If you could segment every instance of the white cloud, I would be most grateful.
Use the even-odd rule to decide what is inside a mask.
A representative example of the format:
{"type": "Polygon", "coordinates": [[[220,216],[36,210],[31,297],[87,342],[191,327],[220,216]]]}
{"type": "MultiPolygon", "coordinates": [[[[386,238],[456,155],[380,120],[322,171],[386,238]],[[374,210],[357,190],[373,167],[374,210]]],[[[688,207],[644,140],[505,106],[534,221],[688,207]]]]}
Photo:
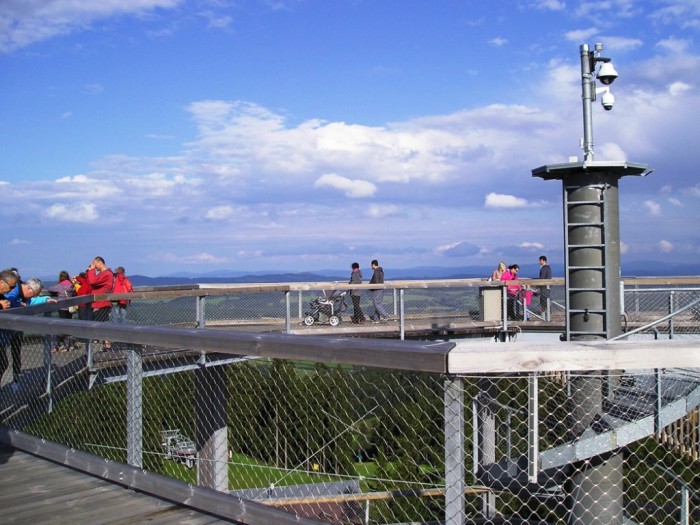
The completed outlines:
{"type": "Polygon", "coordinates": [[[666,0],[661,7],[652,13],[651,18],[659,23],[686,28],[697,29],[700,25],[700,5],[697,1],[679,0],[666,0]]]}
{"type": "Polygon", "coordinates": [[[56,179],[56,183],[61,184],[68,183],[85,184],[92,183],[96,183],[97,181],[83,174],[78,174],[80,175],[62,177],[58,179],[56,179]]]}
{"type": "Polygon", "coordinates": [[[207,27],[211,29],[228,29],[232,24],[234,20],[232,16],[224,15],[208,10],[200,13],[200,16],[204,17],[208,21],[207,27]]]}
{"type": "Polygon", "coordinates": [[[196,254],[178,255],[171,253],[162,254],[161,258],[165,261],[185,264],[202,265],[218,265],[227,262],[227,258],[216,256],[206,252],[201,252],[196,254]]]}
{"type": "Polygon", "coordinates": [[[664,253],[669,253],[673,251],[674,249],[674,245],[670,242],[666,240],[661,240],[658,244],[660,250],[664,253]]]}
{"type": "Polygon", "coordinates": [[[692,89],[692,86],[686,83],[681,81],[677,81],[670,84],[668,91],[671,96],[678,96],[682,95],[692,89]]]}
{"type": "Polygon", "coordinates": [[[688,50],[692,43],[689,39],[680,39],[672,37],[671,38],[663,39],[655,43],[656,47],[660,48],[672,53],[678,54],[683,53],[688,50]]]}
{"type": "Polygon", "coordinates": [[[683,205],[681,201],[677,198],[673,197],[669,197],[667,200],[668,202],[674,206],[678,207],[682,207],[683,205]]]}
{"type": "Polygon", "coordinates": [[[627,160],[627,156],[623,149],[617,144],[613,143],[604,143],[599,146],[596,150],[596,160],[601,160],[616,161],[627,160]]]}
{"type": "Polygon", "coordinates": [[[545,9],[555,11],[563,10],[566,6],[564,2],[559,0],[537,0],[535,3],[535,7],[539,9],[545,9]]]}
{"type": "Polygon", "coordinates": [[[181,0],[56,0],[31,1],[25,0],[4,0],[0,12],[0,52],[7,53],[43,40],[85,29],[95,22],[119,15],[137,15],[157,9],[170,9],[178,5],[181,0]]]}
{"type": "Polygon", "coordinates": [[[321,188],[327,187],[341,191],[349,198],[358,198],[371,197],[376,193],[377,189],[376,185],[367,181],[355,179],[351,179],[332,173],[327,173],[318,178],[314,183],[314,187],[321,188]]]}
{"type": "Polygon", "coordinates": [[[600,36],[600,41],[605,42],[605,50],[608,52],[625,52],[640,48],[645,44],[641,39],[616,36],[600,36]]]}
{"type": "Polygon", "coordinates": [[[30,242],[26,240],[15,238],[16,239],[12,239],[8,244],[14,246],[21,245],[30,244],[30,242]]]}
{"type": "Polygon", "coordinates": [[[566,32],[564,36],[566,40],[571,42],[578,43],[587,41],[591,38],[599,33],[599,30],[596,28],[588,28],[586,29],[582,29],[574,30],[566,32]]]}
{"type": "Polygon", "coordinates": [[[542,243],[534,242],[524,242],[519,245],[520,248],[526,249],[539,250],[543,250],[545,247],[542,243]]]}
{"type": "Polygon", "coordinates": [[[373,204],[367,207],[366,214],[367,216],[373,219],[381,219],[393,216],[396,216],[400,214],[400,207],[395,205],[387,204],[379,205],[381,204],[373,204]]]}
{"type": "Polygon", "coordinates": [[[493,193],[486,194],[484,205],[487,208],[526,208],[529,204],[526,199],[516,197],[512,195],[493,193]]]}
{"type": "MultiPolygon", "coordinates": [[[[542,114],[522,106],[495,105],[470,111],[466,110],[446,115],[419,118],[381,127],[375,126],[349,125],[343,122],[324,122],[314,119],[303,122],[294,127],[289,126],[284,116],[257,105],[245,102],[205,101],[188,106],[199,130],[199,138],[187,144],[189,157],[227,171],[227,176],[245,179],[254,167],[258,175],[258,190],[270,193],[270,185],[280,186],[296,178],[298,189],[304,189],[324,175],[341,172],[346,179],[374,184],[385,182],[406,183],[418,181],[433,185],[485,180],[492,176],[487,170],[512,168],[512,160],[521,151],[523,162],[539,150],[518,140],[519,131],[527,127],[553,126],[560,118],[555,114],[542,114]],[[471,166],[469,178],[463,176],[465,166],[471,166]]],[[[364,184],[359,194],[370,194],[371,186],[364,184]]],[[[342,181],[325,178],[321,182],[338,184],[342,181]]],[[[296,191],[289,185],[287,191],[296,191]]]]}
{"type": "Polygon", "coordinates": [[[95,205],[91,203],[80,203],[75,205],[55,204],[44,210],[43,214],[46,218],[64,222],[87,223],[92,223],[100,218],[95,205]]]}
{"type": "Polygon", "coordinates": [[[494,47],[501,47],[507,44],[508,40],[504,38],[500,37],[496,37],[488,41],[489,45],[493,46],[494,47]]]}
{"type": "Polygon", "coordinates": [[[609,18],[613,19],[618,17],[623,18],[630,18],[640,11],[640,7],[631,0],[595,0],[591,1],[583,1],[578,3],[575,12],[576,16],[583,17],[589,17],[593,19],[609,18]]]}
{"type": "Polygon", "coordinates": [[[229,218],[233,216],[235,211],[232,206],[219,206],[210,209],[206,211],[205,218],[212,220],[224,220],[229,218]]]}
{"type": "Polygon", "coordinates": [[[436,248],[436,252],[446,257],[470,257],[479,254],[481,250],[479,247],[467,242],[460,241],[460,242],[453,243],[436,248]]]}
{"type": "Polygon", "coordinates": [[[661,206],[657,203],[656,202],[651,200],[648,200],[644,202],[644,206],[646,207],[650,214],[654,216],[658,216],[661,215],[661,206]]]}
{"type": "Polygon", "coordinates": [[[93,83],[91,84],[86,84],[84,87],[85,92],[89,93],[94,94],[102,93],[104,90],[104,86],[101,84],[97,83],[93,83]]]}

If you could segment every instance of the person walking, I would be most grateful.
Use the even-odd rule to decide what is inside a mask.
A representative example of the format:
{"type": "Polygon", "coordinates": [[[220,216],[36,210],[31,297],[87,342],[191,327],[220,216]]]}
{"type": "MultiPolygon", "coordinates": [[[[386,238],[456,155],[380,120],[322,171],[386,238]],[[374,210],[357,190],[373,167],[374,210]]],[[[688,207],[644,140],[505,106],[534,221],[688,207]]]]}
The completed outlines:
{"type": "MultiPolygon", "coordinates": [[[[385,288],[380,288],[378,289],[373,289],[372,294],[373,304],[375,312],[371,318],[374,323],[379,322],[383,319],[388,320],[390,316],[383,306],[383,300],[385,292],[385,288]]],[[[384,272],[382,268],[376,259],[371,261],[371,267],[373,270],[373,274],[368,284],[384,284],[384,272]]]]}
{"type": "MultiPolygon", "coordinates": [[[[355,324],[361,324],[365,323],[365,317],[361,307],[361,290],[352,288],[351,295],[353,306],[353,311],[352,322],[355,324]]],[[[351,266],[352,270],[349,282],[351,285],[362,284],[362,275],[360,269],[359,263],[353,262],[351,266]]]]}

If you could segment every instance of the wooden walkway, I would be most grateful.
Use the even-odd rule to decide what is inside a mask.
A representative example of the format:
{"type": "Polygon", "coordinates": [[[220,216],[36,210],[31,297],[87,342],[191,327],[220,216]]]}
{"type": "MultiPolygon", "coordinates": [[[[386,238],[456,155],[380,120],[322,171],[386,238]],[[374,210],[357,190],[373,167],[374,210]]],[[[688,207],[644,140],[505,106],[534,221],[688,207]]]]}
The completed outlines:
{"type": "Polygon", "coordinates": [[[39,525],[43,524],[62,525],[90,524],[95,525],[123,525],[148,523],[152,525],[180,524],[185,525],[227,524],[236,522],[223,519],[147,495],[129,490],[121,486],[89,475],[18,450],[0,446],[0,521],[4,524],[18,524],[39,525]]]}

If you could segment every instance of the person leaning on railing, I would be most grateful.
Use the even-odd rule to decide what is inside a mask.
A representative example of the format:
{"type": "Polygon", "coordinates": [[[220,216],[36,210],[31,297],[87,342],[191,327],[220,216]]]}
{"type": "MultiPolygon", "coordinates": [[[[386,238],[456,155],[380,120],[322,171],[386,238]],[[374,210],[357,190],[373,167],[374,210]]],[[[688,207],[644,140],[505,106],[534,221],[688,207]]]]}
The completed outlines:
{"type": "Polygon", "coordinates": [[[524,290],[520,284],[515,284],[514,281],[518,281],[518,273],[521,267],[516,264],[511,264],[505,272],[501,276],[501,281],[514,283],[506,285],[506,290],[508,294],[508,318],[513,320],[522,319],[527,321],[529,317],[527,307],[532,296],[532,292],[528,290],[524,290]],[[520,318],[519,308],[522,298],[523,314],[520,318]]]}
{"type": "Polygon", "coordinates": [[[11,269],[8,269],[0,271],[0,309],[10,309],[10,304],[9,300],[5,298],[5,295],[15,288],[19,279],[18,275],[11,269]]]}
{"type": "MultiPolygon", "coordinates": [[[[40,296],[43,286],[42,282],[38,279],[32,278],[22,281],[16,271],[10,270],[15,277],[14,287],[3,294],[4,299],[3,308],[8,303],[10,309],[44,303],[49,301],[56,302],[48,296],[40,296]]],[[[9,366],[9,361],[6,351],[8,343],[11,349],[12,359],[13,379],[11,387],[14,392],[19,391],[19,382],[22,371],[22,365],[21,352],[23,336],[23,331],[0,330],[0,380],[9,366]]],[[[12,283],[7,274],[4,270],[0,275],[0,279],[3,283],[3,289],[12,283]]]]}

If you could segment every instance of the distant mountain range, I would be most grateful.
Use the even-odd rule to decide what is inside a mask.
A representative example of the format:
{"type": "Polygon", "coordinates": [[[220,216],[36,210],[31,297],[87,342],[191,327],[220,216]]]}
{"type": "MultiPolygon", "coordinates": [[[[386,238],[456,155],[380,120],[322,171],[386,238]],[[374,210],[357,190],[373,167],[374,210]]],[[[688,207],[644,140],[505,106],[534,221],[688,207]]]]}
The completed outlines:
{"type": "MultiPolygon", "coordinates": [[[[225,270],[203,273],[180,272],[165,276],[153,277],[138,275],[129,276],[135,286],[155,286],[206,283],[257,283],[349,281],[350,270],[323,269],[300,273],[265,271],[247,272],[243,271],[225,270]]],[[[386,280],[456,279],[488,277],[494,268],[482,266],[457,267],[423,266],[419,267],[396,269],[384,268],[386,280]]],[[[700,276],[700,263],[689,263],[685,264],[668,262],[660,263],[656,261],[634,261],[623,264],[622,277],[659,276],[700,276]]],[[[539,264],[521,264],[520,278],[536,278],[539,273],[539,264]]],[[[563,265],[552,264],[554,278],[563,276],[563,265]]],[[[368,269],[364,269],[364,280],[369,280],[372,272],[368,269]]]]}

